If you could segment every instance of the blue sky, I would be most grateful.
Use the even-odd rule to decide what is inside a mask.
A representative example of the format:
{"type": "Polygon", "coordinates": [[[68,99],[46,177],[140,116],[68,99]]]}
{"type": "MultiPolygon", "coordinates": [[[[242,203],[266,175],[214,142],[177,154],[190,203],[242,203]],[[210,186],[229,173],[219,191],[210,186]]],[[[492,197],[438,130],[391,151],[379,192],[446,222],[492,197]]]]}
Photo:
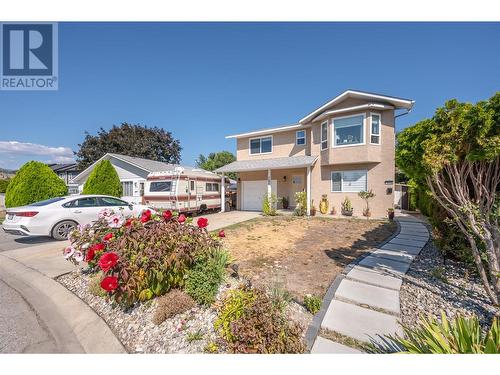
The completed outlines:
{"type": "Polygon", "coordinates": [[[0,92],[0,168],[17,168],[28,160],[65,161],[71,159],[71,153],[83,139],[85,130],[95,135],[100,126],[106,128],[124,122],[163,127],[180,140],[182,147],[182,163],[192,165],[199,154],[222,150],[235,151],[235,140],[225,140],[225,135],[256,129],[294,123],[320,105],[349,88],[415,99],[417,104],[411,114],[397,119],[398,130],[431,116],[436,108],[451,98],[474,102],[491,97],[500,87],[500,23],[269,23],[223,23],[59,23],[59,91],[0,92]]]}

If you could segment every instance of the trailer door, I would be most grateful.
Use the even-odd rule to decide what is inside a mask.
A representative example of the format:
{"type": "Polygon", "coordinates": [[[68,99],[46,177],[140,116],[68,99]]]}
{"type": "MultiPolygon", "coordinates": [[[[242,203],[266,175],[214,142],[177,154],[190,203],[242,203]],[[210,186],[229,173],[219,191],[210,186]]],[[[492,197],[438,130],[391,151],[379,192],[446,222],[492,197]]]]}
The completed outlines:
{"type": "Polygon", "coordinates": [[[188,192],[188,210],[191,211],[197,211],[198,209],[198,202],[196,194],[196,180],[192,179],[189,179],[187,188],[188,192]]]}

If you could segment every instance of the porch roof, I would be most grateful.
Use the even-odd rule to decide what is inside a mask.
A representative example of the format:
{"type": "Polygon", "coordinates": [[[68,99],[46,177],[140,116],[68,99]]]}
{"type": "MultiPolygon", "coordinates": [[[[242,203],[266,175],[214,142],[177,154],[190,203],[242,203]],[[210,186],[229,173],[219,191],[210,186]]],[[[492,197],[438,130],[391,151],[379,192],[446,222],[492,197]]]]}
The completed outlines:
{"type": "Polygon", "coordinates": [[[318,157],[319,156],[295,156],[293,157],[284,157],[254,160],[246,160],[236,161],[215,170],[214,172],[220,173],[233,172],[258,171],[272,169],[279,169],[300,168],[310,166],[314,164],[318,157]]]}

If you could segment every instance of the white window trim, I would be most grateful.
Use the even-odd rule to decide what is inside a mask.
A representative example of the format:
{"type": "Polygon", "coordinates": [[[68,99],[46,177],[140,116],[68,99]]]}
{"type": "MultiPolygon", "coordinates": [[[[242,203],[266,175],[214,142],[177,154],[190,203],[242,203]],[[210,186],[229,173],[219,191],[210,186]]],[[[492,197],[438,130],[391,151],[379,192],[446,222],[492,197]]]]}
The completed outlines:
{"type": "Polygon", "coordinates": [[[347,172],[362,172],[366,173],[366,185],[365,187],[367,191],[368,189],[368,170],[362,169],[358,170],[339,170],[331,171],[330,178],[330,186],[331,184],[330,191],[332,193],[356,193],[360,192],[356,190],[343,190],[343,174],[347,172]],[[333,173],[340,173],[341,175],[341,190],[339,191],[333,191],[333,173]]]}
{"type": "MultiPolygon", "coordinates": [[[[273,151],[274,144],[273,135],[266,135],[264,136],[249,138],[248,145],[248,152],[250,156],[263,155],[267,154],[271,154],[273,151]],[[272,151],[268,152],[251,153],[251,141],[257,139],[269,138],[270,136],[271,140],[271,150],[272,151]]],[[[260,150],[262,150],[262,143],[260,143],[260,150]]]]}
{"type": "Polygon", "coordinates": [[[375,145],[381,145],[381,129],[382,131],[381,117],[382,117],[380,113],[378,113],[370,112],[370,144],[375,145]],[[372,125],[373,115],[378,116],[379,118],[379,133],[377,134],[372,134],[372,125]],[[377,143],[372,143],[372,135],[380,137],[379,138],[379,142],[377,143]]]}
{"type": "Polygon", "coordinates": [[[333,117],[331,120],[331,134],[332,148],[354,147],[359,146],[366,145],[366,113],[362,112],[362,113],[353,114],[345,116],[333,117]],[[353,117],[357,117],[358,116],[363,116],[362,132],[363,136],[363,141],[364,142],[355,144],[347,145],[336,145],[335,139],[335,135],[334,120],[353,117]]]}
{"type": "Polygon", "coordinates": [[[328,120],[323,122],[322,122],[320,126],[320,147],[321,151],[329,149],[328,148],[328,120]],[[322,137],[323,131],[322,133],[323,125],[326,125],[326,138],[324,141],[322,137]],[[323,147],[323,142],[325,142],[326,140],[326,147],[323,147]]]}
{"type": "Polygon", "coordinates": [[[305,148],[307,141],[307,133],[305,129],[301,129],[303,130],[297,130],[296,133],[296,140],[295,144],[298,146],[304,146],[305,148]],[[298,144],[298,140],[303,138],[304,140],[304,144],[298,144]],[[299,132],[303,132],[304,133],[304,137],[300,137],[299,139],[298,134],[299,132]]]}

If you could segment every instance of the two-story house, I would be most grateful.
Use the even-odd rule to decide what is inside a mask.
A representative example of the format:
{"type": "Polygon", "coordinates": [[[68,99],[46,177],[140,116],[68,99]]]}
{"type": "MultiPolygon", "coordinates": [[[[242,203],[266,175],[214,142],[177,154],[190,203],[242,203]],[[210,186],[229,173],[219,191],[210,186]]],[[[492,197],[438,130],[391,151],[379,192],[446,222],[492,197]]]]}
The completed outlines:
{"type": "Polygon", "coordinates": [[[357,195],[361,191],[372,190],[376,195],[370,202],[371,213],[375,217],[385,216],[387,208],[393,207],[394,195],[395,151],[395,119],[397,110],[410,111],[414,104],[413,100],[359,91],[347,90],[327,103],[308,114],[295,124],[231,135],[225,138],[235,138],[237,142],[237,160],[215,171],[220,173],[237,172],[238,176],[237,190],[238,194],[237,208],[241,210],[261,210],[264,196],[273,193],[278,197],[287,197],[292,208],[295,204],[294,196],[296,192],[307,191],[307,210],[308,214],[313,203],[317,208],[323,194],[328,196],[330,209],[334,206],[339,213],[341,208],[341,203],[346,196],[351,200],[354,210],[354,215],[361,215],[364,207],[364,201],[357,195]]]}

